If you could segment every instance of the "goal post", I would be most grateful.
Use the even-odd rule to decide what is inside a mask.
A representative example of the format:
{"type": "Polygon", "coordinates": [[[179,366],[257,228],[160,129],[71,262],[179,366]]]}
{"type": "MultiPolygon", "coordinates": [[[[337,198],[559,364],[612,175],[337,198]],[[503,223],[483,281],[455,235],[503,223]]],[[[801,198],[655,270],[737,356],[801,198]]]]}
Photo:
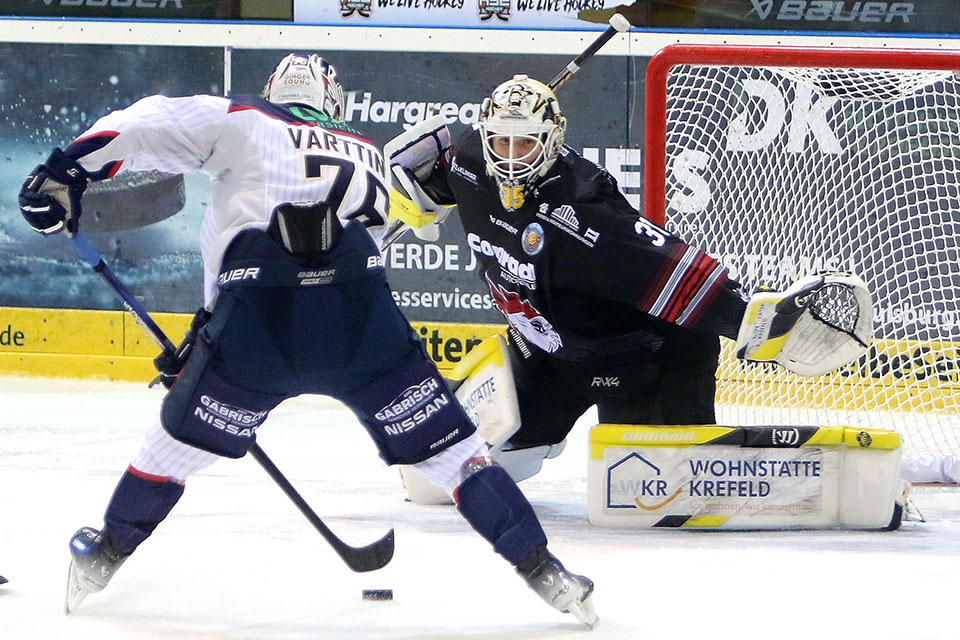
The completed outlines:
{"type": "Polygon", "coordinates": [[[842,425],[894,429],[901,434],[907,466],[918,460],[925,466],[960,457],[960,79],[960,53],[942,51],[718,45],[670,45],[651,58],[646,71],[644,215],[718,258],[749,291],[762,285],[781,290],[800,277],[825,269],[853,271],[867,282],[875,302],[874,340],[868,355],[826,377],[803,378],[771,365],[736,361],[731,344],[725,344],[718,376],[718,422],[735,425],[766,424],[842,425]]]}

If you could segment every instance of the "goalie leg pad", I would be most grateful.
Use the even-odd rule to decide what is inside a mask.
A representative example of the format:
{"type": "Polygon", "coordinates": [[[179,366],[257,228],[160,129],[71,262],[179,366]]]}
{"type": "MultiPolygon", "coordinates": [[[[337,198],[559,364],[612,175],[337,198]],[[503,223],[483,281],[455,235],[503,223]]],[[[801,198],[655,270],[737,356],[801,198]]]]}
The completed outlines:
{"type": "Polygon", "coordinates": [[[542,445],[520,449],[494,450],[493,455],[515,482],[520,482],[534,476],[540,472],[544,460],[554,458],[560,455],[566,446],[566,439],[559,443],[551,445],[542,445]]]}
{"type": "Polygon", "coordinates": [[[497,334],[487,338],[473,348],[449,374],[449,378],[456,386],[456,396],[477,428],[478,432],[492,447],[498,447],[518,430],[521,423],[518,399],[508,347],[503,335],[497,334]]]}

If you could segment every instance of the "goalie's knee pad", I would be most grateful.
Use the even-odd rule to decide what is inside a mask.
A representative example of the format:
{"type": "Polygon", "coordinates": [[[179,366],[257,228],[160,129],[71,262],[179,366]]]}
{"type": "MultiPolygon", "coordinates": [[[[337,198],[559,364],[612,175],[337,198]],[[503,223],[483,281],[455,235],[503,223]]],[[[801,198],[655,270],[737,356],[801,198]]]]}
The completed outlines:
{"type": "Polygon", "coordinates": [[[566,439],[558,443],[540,445],[518,449],[493,449],[492,454],[498,462],[516,483],[525,480],[539,473],[545,459],[551,459],[560,455],[566,446],[566,439]]]}

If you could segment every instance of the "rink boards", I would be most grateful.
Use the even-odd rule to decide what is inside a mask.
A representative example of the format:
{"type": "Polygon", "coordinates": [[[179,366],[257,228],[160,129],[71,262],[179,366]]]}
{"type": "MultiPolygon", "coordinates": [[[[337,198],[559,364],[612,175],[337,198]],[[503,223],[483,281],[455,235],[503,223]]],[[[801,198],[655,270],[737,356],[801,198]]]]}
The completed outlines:
{"type": "MultiPolygon", "coordinates": [[[[103,379],[133,381],[148,381],[157,375],[151,361],[160,351],[130,314],[120,311],[0,307],[0,374],[103,379]]],[[[487,337],[505,329],[500,325],[429,322],[412,322],[412,326],[419,335],[427,353],[443,373],[460,361],[467,351],[487,337]]],[[[174,343],[178,343],[190,325],[193,314],[157,313],[150,315],[174,343]]]]}

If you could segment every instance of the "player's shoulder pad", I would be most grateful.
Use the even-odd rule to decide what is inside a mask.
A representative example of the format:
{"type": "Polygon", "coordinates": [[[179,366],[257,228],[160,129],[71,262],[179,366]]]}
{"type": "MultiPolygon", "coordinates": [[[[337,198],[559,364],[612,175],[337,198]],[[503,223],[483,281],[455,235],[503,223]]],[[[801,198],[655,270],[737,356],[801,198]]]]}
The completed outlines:
{"type": "Polygon", "coordinates": [[[462,172],[453,171],[471,182],[477,184],[477,176],[485,175],[484,161],[482,151],[482,144],[478,128],[468,128],[461,134],[451,148],[451,170],[456,165],[469,171],[465,176],[462,172]]]}
{"type": "Polygon", "coordinates": [[[572,191],[572,197],[577,201],[586,203],[591,201],[613,199],[618,201],[623,200],[622,196],[619,192],[616,181],[604,167],[584,157],[571,148],[564,145],[560,150],[556,163],[556,167],[540,185],[546,187],[554,176],[558,177],[557,186],[567,191],[572,191]]]}

